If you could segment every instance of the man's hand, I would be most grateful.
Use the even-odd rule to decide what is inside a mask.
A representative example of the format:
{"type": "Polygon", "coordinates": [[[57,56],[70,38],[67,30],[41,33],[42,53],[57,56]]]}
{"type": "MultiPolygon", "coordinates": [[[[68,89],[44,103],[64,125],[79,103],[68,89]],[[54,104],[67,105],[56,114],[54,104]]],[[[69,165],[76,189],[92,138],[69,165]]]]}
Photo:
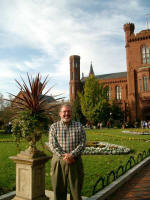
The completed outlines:
{"type": "Polygon", "coordinates": [[[75,162],[75,160],[72,155],[71,153],[67,153],[63,155],[63,160],[64,160],[69,164],[71,164],[75,162]]]}

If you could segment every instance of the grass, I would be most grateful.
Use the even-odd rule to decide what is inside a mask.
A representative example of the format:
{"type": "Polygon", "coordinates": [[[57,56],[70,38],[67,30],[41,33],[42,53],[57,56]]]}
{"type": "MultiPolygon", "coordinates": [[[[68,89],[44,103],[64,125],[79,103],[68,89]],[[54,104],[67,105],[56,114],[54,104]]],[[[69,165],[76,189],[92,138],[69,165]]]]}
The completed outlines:
{"type": "MultiPolygon", "coordinates": [[[[121,129],[104,129],[100,130],[87,130],[86,133],[87,137],[87,141],[103,141],[124,146],[128,147],[132,150],[130,154],[124,155],[87,155],[83,156],[83,160],[85,173],[84,182],[82,193],[83,196],[91,196],[92,192],[93,186],[97,180],[100,176],[106,177],[108,173],[112,170],[116,170],[120,165],[125,165],[131,155],[136,158],[139,153],[149,149],[150,143],[144,141],[150,139],[150,135],[141,135],[123,134],[121,129]]],[[[16,155],[17,152],[15,143],[0,142],[0,153],[1,151],[0,158],[0,191],[2,194],[15,189],[15,165],[12,160],[9,159],[9,156],[16,155]]],[[[46,189],[52,190],[49,172],[50,172],[50,160],[46,165],[46,189]]],[[[12,136],[8,135],[4,135],[0,134],[0,139],[6,138],[8,139],[12,139],[12,136]]],[[[25,143],[21,143],[21,149],[25,149],[28,145],[25,143]]],[[[44,142],[48,140],[48,138],[44,136],[43,140],[44,142]]],[[[48,151],[45,152],[50,155],[48,151]]],[[[39,143],[39,149],[41,146],[39,143]]]]}

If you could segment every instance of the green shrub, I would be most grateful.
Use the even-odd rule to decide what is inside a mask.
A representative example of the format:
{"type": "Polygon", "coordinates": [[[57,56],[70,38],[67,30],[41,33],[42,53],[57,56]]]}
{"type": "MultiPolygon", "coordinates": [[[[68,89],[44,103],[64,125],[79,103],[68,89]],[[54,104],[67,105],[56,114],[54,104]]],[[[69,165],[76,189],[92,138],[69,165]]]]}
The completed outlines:
{"type": "Polygon", "coordinates": [[[0,130],[0,134],[4,134],[5,132],[5,130],[0,130]]]}

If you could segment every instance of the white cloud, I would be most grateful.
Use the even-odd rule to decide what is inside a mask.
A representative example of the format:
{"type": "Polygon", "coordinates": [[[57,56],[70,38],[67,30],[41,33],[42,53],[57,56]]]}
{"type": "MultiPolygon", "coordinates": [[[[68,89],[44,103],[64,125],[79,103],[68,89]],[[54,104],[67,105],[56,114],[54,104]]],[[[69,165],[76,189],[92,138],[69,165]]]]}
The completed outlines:
{"type": "Polygon", "coordinates": [[[56,85],[55,91],[62,91],[67,97],[69,92],[69,55],[81,55],[81,72],[88,74],[91,61],[93,62],[94,70],[96,74],[110,73],[120,71],[125,71],[126,65],[124,42],[124,36],[123,25],[128,22],[134,22],[137,28],[136,30],[140,30],[145,20],[144,16],[148,6],[144,5],[143,1],[139,0],[118,0],[114,1],[106,0],[107,1],[91,0],[84,1],[74,0],[54,0],[0,0],[0,10],[1,14],[0,21],[0,36],[2,39],[0,42],[0,54],[5,50],[5,60],[0,57],[0,67],[3,66],[2,73],[0,74],[0,78],[3,79],[3,77],[11,79],[17,78],[19,73],[23,76],[28,72],[34,75],[39,72],[44,76],[48,74],[56,85]],[[11,48],[15,52],[18,47],[21,49],[28,48],[34,54],[29,56],[30,52],[26,53],[20,51],[13,57],[7,52],[7,48],[11,48]],[[143,20],[139,21],[140,16],[143,20]]]}

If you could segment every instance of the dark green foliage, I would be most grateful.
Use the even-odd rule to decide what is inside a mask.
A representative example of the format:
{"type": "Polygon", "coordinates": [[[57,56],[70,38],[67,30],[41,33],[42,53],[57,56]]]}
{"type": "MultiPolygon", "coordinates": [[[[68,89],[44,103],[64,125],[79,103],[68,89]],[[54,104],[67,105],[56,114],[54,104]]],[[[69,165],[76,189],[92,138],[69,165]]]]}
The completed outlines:
{"type": "Polygon", "coordinates": [[[81,122],[83,124],[85,124],[86,120],[84,115],[82,113],[80,102],[80,100],[78,96],[77,96],[75,100],[72,105],[72,118],[73,120],[81,122]]]}
{"type": "Polygon", "coordinates": [[[20,142],[21,137],[22,138],[25,138],[30,141],[33,137],[35,140],[39,140],[42,134],[47,134],[48,130],[48,126],[50,123],[51,122],[47,116],[42,113],[34,113],[34,114],[28,110],[20,112],[19,112],[15,119],[12,121],[13,125],[12,130],[13,134],[15,137],[16,138],[16,142],[20,142]]]}
{"type": "Polygon", "coordinates": [[[113,102],[111,106],[111,110],[110,121],[112,126],[117,126],[115,127],[121,128],[121,126],[123,122],[124,121],[125,121],[123,112],[122,111],[119,105],[114,101],[113,102]]]}
{"type": "Polygon", "coordinates": [[[118,119],[123,120],[123,112],[122,112],[120,107],[118,106],[120,105],[116,105],[118,104],[114,101],[111,107],[112,114],[112,118],[118,120],[118,119]]]}

